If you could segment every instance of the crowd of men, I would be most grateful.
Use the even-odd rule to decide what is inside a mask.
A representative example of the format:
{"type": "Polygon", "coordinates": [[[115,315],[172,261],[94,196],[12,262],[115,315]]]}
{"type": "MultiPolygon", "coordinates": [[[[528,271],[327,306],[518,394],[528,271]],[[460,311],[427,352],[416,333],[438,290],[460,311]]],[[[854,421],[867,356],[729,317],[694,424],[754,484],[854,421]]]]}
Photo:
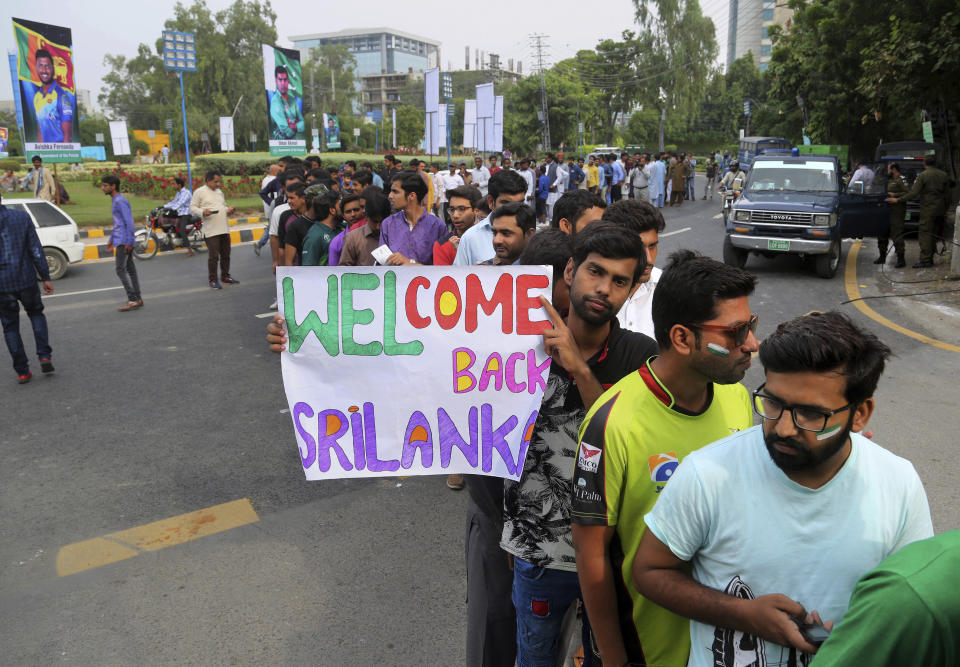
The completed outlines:
{"type": "MultiPolygon", "coordinates": [[[[745,271],[688,251],[675,252],[662,270],[654,266],[664,217],[629,174],[668,159],[641,156],[617,169],[603,156],[615,176],[599,188],[598,165],[550,156],[536,169],[546,176],[549,207],[538,205],[529,162],[445,170],[414,161],[404,170],[388,155],[381,188],[372,185],[371,169],[332,171],[293,162],[277,175],[269,235],[275,265],[374,265],[373,251],[386,244],[385,264],[397,266],[530,264],[554,267],[553,295],[542,302],[552,325],[542,336],[553,364],[519,482],[484,476],[448,479],[449,487],[467,486],[467,665],[555,665],[562,652],[563,619],[574,607],[581,612],[583,664],[590,665],[853,665],[862,651],[889,665],[870,643],[882,639],[869,623],[869,609],[888,607],[904,597],[904,585],[937,608],[919,612],[911,626],[922,634],[882,638],[892,656],[916,649],[952,662],[949,638],[931,619],[937,614],[960,615],[960,605],[937,594],[936,583],[912,575],[926,565],[942,572],[957,566],[958,538],[952,533],[935,539],[924,489],[912,465],[863,435],[875,407],[873,395],[891,350],[840,312],[813,313],[782,323],[761,344],[750,302],[756,279],[745,271]],[[752,392],[740,384],[757,353],[766,381],[752,392]],[[855,621],[844,618],[854,590],[855,621]],[[548,226],[536,226],[549,209],[548,226]]],[[[275,353],[287,345],[281,315],[268,326],[267,340],[275,353]]]]}
{"type": "MultiPolygon", "coordinates": [[[[269,243],[273,269],[279,266],[459,265],[546,265],[553,268],[553,293],[541,302],[552,325],[542,335],[553,362],[519,482],[484,476],[448,476],[449,488],[466,488],[467,662],[469,666],[554,665],[562,652],[563,620],[572,609],[581,612],[583,665],[689,665],[698,666],[958,664],[952,637],[960,623],[958,596],[942,594],[942,581],[960,566],[960,538],[953,532],[935,538],[924,488],[912,465],[869,439],[866,427],[876,407],[873,397],[891,350],[843,314],[814,312],[782,323],[762,343],[756,339],[758,320],[750,306],[756,278],[743,270],[686,250],[672,254],[663,270],[655,266],[663,228],[661,171],[673,170],[671,204],[694,196],[685,179],[692,158],[656,156],[590,156],[585,164],[548,153],[542,165],[475,160],[474,169],[444,169],[412,159],[405,167],[388,154],[380,174],[368,163],[325,169],[318,158],[282,158],[264,179],[261,195],[270,222],[257,254],[269,243]],[[764,382],[751,393],[741,383],[756,354],[764,369],[764,382]],[[898,605],[911,605],[910,633],[899,631],[898,605]],[[645,193],[637,174],[649,168],[645,193]],[[892,663],[912,650],[918,659],[892,663]]],[[[53,291],[42,250],[29,218],[0,207],[3,256],[26,259],[0,263],[0,317],[21,383],[31,378],[16,319],[21,302],[30,316],[43,372],[53,372],[36,271],[47,294],[53,291]]],[[[170,203],[204,219],[211,288],[233,283],[222,176],[210,170],[201,188],[170,203]]],[[[107,174],[100,184],[113,209],[117,272],[127,293],[124,312],[144,306],[133,262],[133,218],[115,175],[107,174]]],[[[267,327],[270,349],[280,353],[287,343],[281,315],[267,327]]],[[[709,180],[736,173],[735,163],[708,159],[709,180]]]]}

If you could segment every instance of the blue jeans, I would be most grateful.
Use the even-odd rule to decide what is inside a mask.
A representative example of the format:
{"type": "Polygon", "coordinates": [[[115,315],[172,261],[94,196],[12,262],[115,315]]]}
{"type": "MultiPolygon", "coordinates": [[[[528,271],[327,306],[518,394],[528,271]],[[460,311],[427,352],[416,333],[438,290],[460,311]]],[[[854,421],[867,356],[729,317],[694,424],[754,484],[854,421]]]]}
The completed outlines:
{"type": "Polygon", "coordinates": [[[38,284],[33,285],[18,292],[0,292],[0,317],[5,341],[13,361],[13,366],[18,374],[26,374],[29,370],[28,359],[19,330],[19,311],[21,302],[30,320],[33,330],[38,358],[50,357],[52,352],[48,338],[48,331],[38,284]]]}
{"type": "Polygon", "coordinates": [[[580,598],[580,588],[576,572],[544,568],[515,557],[512,598],[517,614],[517,667],[554,667],[557,662],[563,617],[571,605],[580,598]]]}

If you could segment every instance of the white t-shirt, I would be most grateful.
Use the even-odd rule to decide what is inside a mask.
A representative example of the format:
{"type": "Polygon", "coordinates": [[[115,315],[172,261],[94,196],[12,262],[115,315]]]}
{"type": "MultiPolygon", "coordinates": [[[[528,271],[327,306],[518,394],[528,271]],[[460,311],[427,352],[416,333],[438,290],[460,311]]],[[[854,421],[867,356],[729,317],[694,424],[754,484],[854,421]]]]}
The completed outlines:
{"type": "MultiPolygon", "coordinates": [[[[816,491],[794,483],[774,464],[767,451],[760,425],[730,436],[688,455],[674,472],[652,511],[645,516],[646,526],[679,558],[693,563],[692,578],[707,587],[747,599],[780,592],[812,611],[817,610],[824,621],[840,622],[858,578],[905,545],[934,535],[924,488],[912,464],[858,434],[852,434],[852,453],[835,477],[816,491]]],[[[788,664],[790,649],[765,641],[757,643],[740,632],[690,621],[691,650],[687,667],[769,667],[788,664]]]]}
{"type": "Polygon", "coordinates": [[[458,174],[451,175],[448,170],[447,172],[442,172],[442,175],[444,190],[451,190],[464,185],[463,178],[458,174]]]}
{"type": "Polygon", "coordinates": [[[269,233],[272,236],[277,236],[278,232],[280,215],[291,208],[288,203],[284,203],[274,207],[273,211],[270,218],[269,233]]]}
{"type": "Polygon", "coordinates": [[[487,196],[487,189],[489,180],[491,176],[488,168],[484,166],[480,166],[482,167],[470,169],[473,177],[473,181],[472,184],[478,188],[483,196],[487,196]]]}
{"type": "Polygon", "coordinates": [[[652,316],[652,298],[662,272],[660,268],[654,267],[651,271],[650,279],[645,283],[641,283],[634,294],[626,301],[617,315],[620,325],[624,328],[644,334],[655,340],[652,316]]]}

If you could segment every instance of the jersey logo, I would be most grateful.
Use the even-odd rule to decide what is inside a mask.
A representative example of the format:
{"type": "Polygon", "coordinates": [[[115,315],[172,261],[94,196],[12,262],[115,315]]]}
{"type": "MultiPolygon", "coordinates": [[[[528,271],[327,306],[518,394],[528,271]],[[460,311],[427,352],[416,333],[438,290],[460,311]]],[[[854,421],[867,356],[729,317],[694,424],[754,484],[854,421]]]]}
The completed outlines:
{"type": "Polygon", "coordinates": [[[672,452],[668,452],[651,456],[648,460],[648,464],[652,481],[657,484],[656,492],[659,493],[665,486],[673,474],[679,464],[676,453],[672,452]]]}
{"type": "Polygon", "coordinates": [[[600,457],[602,453],[602,449],[592,447],[585,443],[581,443],[578,459],[578,465],[584,472],[597,472],[599,465],[600,457]]]}

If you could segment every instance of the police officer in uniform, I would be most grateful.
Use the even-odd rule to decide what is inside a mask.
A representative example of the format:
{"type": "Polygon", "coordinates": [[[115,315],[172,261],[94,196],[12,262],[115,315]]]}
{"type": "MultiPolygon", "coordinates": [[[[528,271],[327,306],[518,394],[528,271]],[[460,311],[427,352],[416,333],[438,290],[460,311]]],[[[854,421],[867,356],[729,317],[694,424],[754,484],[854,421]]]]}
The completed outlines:
{"type": "MultiPolygon", "coordinates": [[[[879,256],[873,264],[885,264],[889,240],[892,236],[897,259],[895,267],[902,268],[906,266],[905,259],[904,225],[906,209],[906,204],[901,201],[890,206],[889,230],[888,235],[878,236],[878,244],[879,256]]],[[[899,163],[893,162],[888,167],[888,173],[887,192],[889,197],[895,199],[907,193],[907,189],[902,177],[899,163]]]]}
{"type": "Polygon", "coordinates": [[[890,197],[886,201],[893,204],[901,203],[907,200],[919,198],[920,208],[919,238],[920,258],[913,268],[933,267],[933,256],[935,248],[935,230],[937,221],[943,217],[949,204],[950,190],[949,178],[946,173],[936,167],[935,155],[927,155],[924,160],[924,171],[919,174],[909,192],[898,197],[890,197]]]}

